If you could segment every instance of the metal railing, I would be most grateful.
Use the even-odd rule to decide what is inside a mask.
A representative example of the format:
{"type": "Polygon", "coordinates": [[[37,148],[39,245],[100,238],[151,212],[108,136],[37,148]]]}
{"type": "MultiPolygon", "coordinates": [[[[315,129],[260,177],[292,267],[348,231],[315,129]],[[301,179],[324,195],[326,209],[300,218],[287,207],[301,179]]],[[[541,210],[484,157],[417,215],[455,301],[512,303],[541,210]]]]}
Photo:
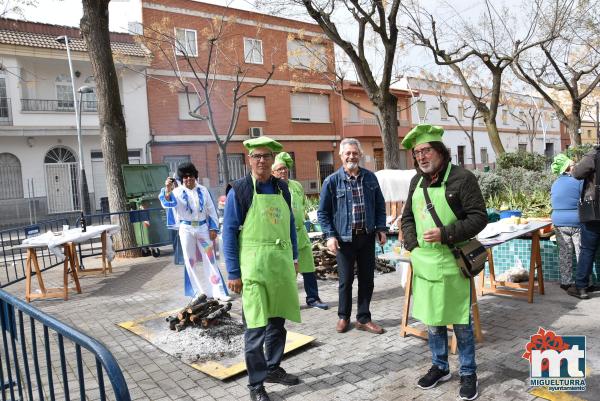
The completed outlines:
{"type": "Polygon", "coordinates": [[[12,125],[13,124],[12,117],[11,100],[10,98],[6,98],[0,97],[0,126],[12,125]]]}
{"type": "MultiPolygon", "coordinates": [[[[22,227],[6,229],[0,231],[0,249],[2,252],[2,259],[0,259],[0,288],[25,279],[26,249],[19,247],[23,240],[30,236],[49,231],[61,231],[63,225],[69,224],[68,219],[64,218],[39,222],[33,225],[22,227]]],[[[46,270],[62,263],[53,253],[49,252],[47,248],[41,248],[38,252],[38,259],[42,271],[46,270]]]]}
{"type": "MultiPolygon", "coordinates": [[[[25,112],[74,112],[74,101],[72,100],[39,99],[21,99],[21,110],[25,112]]],[[[81,102],[82,111],[87,112],[97,112],[97,101],[88,101],[82,100],[81,102]]]]}
{"type": "Polygon", "coordinates": [[[3,400],[41,400],[70,399],[71,395],[82,400],[95,399],[106,400],[107,396],[118,401],[131,401],[127,384],[117,361],[104,345],[80,331],[63,323],[0,289],[0,320],[2,331],[2,346],[0,354],[0,390],[3,400]],[[105,386],[105,376],[110,383],[110,387],[105,386]]]}

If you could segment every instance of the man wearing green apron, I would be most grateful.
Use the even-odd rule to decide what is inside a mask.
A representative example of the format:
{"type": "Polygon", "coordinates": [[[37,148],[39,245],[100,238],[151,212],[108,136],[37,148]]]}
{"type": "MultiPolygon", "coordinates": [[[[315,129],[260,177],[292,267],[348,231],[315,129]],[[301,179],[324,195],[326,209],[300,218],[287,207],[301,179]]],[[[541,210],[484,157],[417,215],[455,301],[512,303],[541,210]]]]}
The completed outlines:
{"type": "Polygon", "coordinates": [[[291,198],[287,184],[271,175],[271,168],[274,158],[274,152],[282,151],[282,145],[266,136],[244,141],[244,146],[248,149],[251,174],[232,183],[228,191],[224,212],[223,235],[223,248],[228,274],[228,288],[235,293],[242,293],[243,318],[245,325],[245,360],[249,378],[250,396],[252,400],[261,401],[270,400],[262,383],[269,382],[290,385],[298,384],[300,380],[280,367],[286,341],[285,318],[300,323],[300,312],[296,280],[297,266],[297,244],[294,218],[291,207],[291,198]]]}
{"type": "Polygon", "coordinates": [[[451,378],[448,361],[448,348],[447,325],[452,325],[458,344],[460,368],[460,383],[459,398],[465,400],[474,400],[478,395],[475,356],[475,347],[470,312],[470,280],[463,277],[448,244],[460,244],[476,235],[488,224],[484,200],[476,178],[470,171],[450,163],[450,153],[442,141],[443,128],[422,123],[408,133],[401,144],[407,149],[412,149],[417,175],[412,179],[406,204],[403,212],[401,225],[405,246],[411,253],[411,262],[413,269],[413,317],[428,325],[428,341],[432,356],[432,367],[417,383],[420,388],[429,389],[451,378]],[[430,212],[433,207],[444,227],[437,227],[430,212]],[[431,205],[427,204],[424,188],[430,197],[431,205]]]}
{"type": "Polygon", "coordinates": [[[312,246],[304,223],[305,217],[305,197],[304,190],[301,184],[297,181],[289,179],[289,170],[293,167],[294,161],[288,152],[279,152],[276,157],[272,167],[273,175],[287,183],[291,194],[291,198],[298,244],[298,271],[303,275],[304,287],[306,294],[306,304],[310,307],[324,310],[328,310],[328,305],[320,300],[315,270],[314,260],[312,252],[312,246]]]}

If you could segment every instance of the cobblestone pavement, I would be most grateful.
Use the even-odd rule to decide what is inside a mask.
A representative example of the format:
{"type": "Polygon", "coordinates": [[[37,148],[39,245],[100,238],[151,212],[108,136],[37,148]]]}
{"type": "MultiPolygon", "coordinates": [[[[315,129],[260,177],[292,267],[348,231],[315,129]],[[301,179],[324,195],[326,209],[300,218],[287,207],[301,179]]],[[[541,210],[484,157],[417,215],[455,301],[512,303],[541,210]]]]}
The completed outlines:
{"type": "MultiPolygon", "coordinates": [[[[425,340],[413,337],[400,338],[399,327],[404,299],[399,273],[377,275],[371,309],[374,320],[387,330],[379,336],[355,330],[342,334],[335,333],[337,317],[337,282],[319,281],[320,297],[332,306],[328,311],[306,308],[302,310],[303,324],[287,324],[288,329],[316,337],[314,343],[285,357],[282,366],[288,371],[299,375],[303,383],[294,387],[266,384],[267,390],[273,400],[456,400],[458,391],[458,358],[452,354],[450,361],[453,379],[433,389],[424,391],[416,387],[416,381],[430,366],[430,354],[425,340]]],[[[33,305],[86,332],[104,343],[115,356],[122,368],[133,399],[158,401],[169,400],[249,400],[245,373],[225,382],[211,378],[161,351],[143,339],[117,326],[119,322],[133,320],[180,307],[186,301],[183,295],[183,267],[172,265],[172,257],[167,255],[156,259],[117,260],[114,264],[114,273],[107,277],[88,277],[81,279],[83,294],[73,294],[69,301],[55,300],[34,301],[33,305]]],[[[480,400],[524,400],[541,399],[530,393],[527,384],[529,365],[521,356],[530,336],[543,327],[564,335],[587,335],[588,391],[573,395],[590,401],[600,399],[600,339],[598,335],[600,302],[600,294],[594,294],[591,300],[581,301],[566,295],[556,283],[547,283],[545,296],[536,295],[532,305],[522,298],[487,295],[479,301],[484,342],[477,345],[477,354],[480,400]]],[[[47,282],[58,281],[59,268],[54,268],[43,275],[47,282]]],[[[7,290],[24,298],[24,283],[11,285],[7,290]]],[[[240,313],[240,302],[236,299],[233,310],[240,313]]],[[[300,279],[299,288],[301,301],[305,296],[300,279]]]]}

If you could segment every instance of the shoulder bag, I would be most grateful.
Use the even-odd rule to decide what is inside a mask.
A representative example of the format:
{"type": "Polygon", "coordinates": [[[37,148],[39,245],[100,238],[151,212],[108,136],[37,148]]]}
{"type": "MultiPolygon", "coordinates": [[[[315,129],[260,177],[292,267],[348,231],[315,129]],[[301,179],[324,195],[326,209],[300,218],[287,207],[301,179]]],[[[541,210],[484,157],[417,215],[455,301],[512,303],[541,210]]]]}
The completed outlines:
{"type": "MultiPolygon", "coordinates": [[[[465,278],[471,278],[475,277],[484,269],[487,258],[487,252],[485,248],[477,239],[473,238],[463,245],[458,247],[453,244],[448,244],[448,245],[456,260],[458,267],[465,278]]],[[[434,207],[428,194],[427,187],[424,187],[423,190],[427,208],[431,215],[437,227],[441,228],[444,226],[436,212],[434,207]]]]}
{"type": "MultiPolygon", "coordinates": [[[[600,150],[597,150],[595,157],[594,189],[594,195],[592,199],[584,199],[587,186],[585,184],[582,189],[578,206],[578,212],[581,223],[594,222],[599,222],[600,220],[600,169],[600,150]]],[[[587,184],[587,178],[585,183],[587,184]]]]}

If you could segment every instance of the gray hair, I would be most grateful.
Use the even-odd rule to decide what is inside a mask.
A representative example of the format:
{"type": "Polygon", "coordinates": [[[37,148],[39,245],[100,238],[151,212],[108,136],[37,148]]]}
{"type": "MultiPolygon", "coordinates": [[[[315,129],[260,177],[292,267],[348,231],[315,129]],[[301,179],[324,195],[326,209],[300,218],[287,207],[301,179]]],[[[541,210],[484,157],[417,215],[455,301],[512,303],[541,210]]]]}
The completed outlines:
{"type": "Polygon", "coordinates": [[[352,138],[345,138],[340,142],[339,155],[342,155],[344,147],[347,145],[352,145],[357,147],[358,148],[361,155],[364,154],[362,147],[358,139],[352,138]]]}

